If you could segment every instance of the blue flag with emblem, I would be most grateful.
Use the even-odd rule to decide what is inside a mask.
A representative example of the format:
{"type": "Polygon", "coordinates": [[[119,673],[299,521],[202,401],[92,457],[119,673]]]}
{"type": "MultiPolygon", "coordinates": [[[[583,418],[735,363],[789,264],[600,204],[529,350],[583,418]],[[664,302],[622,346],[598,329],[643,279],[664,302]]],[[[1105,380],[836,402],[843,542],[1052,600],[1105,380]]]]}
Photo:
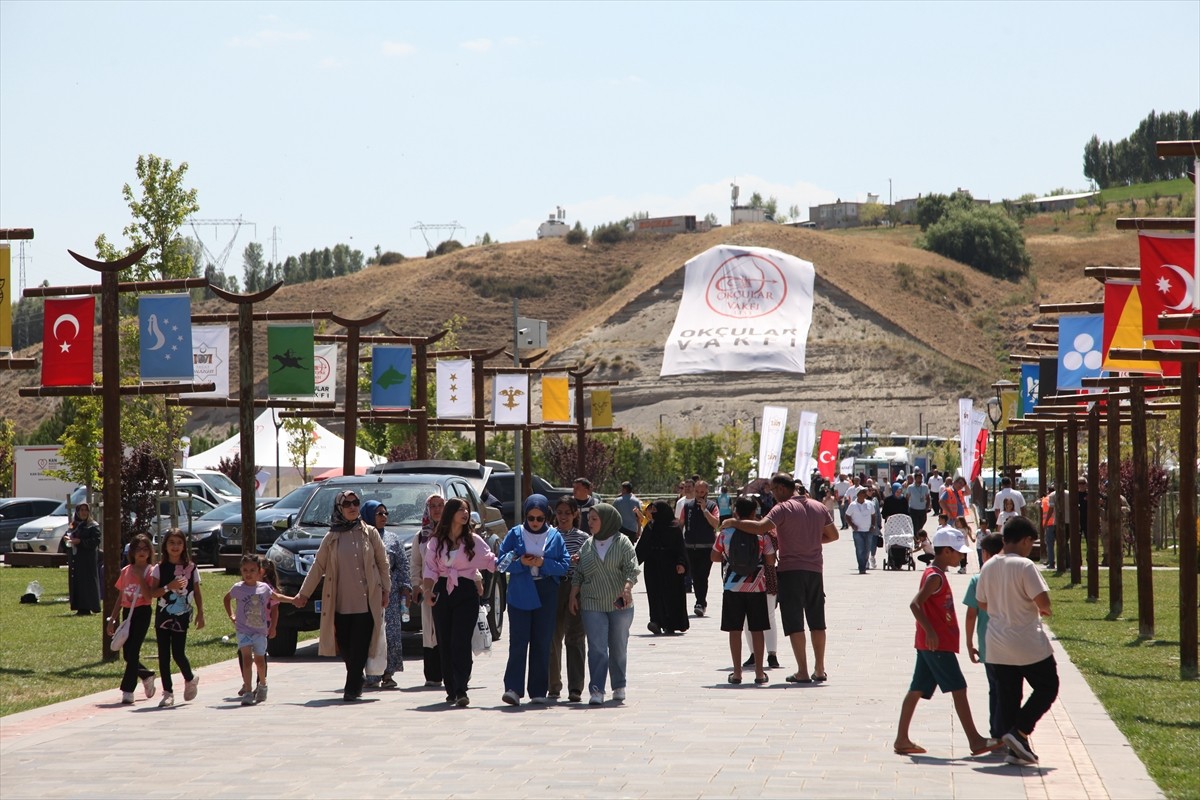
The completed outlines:
{"type": "Polygon", "coordinates": [[[166,380],[191,381],[194,375],[190,299],[188,294],[148,295],[139,298],[140,376],[144,380],[166,380]]]}
{"type": "Polygon", "coordinates": [[[1103,314],[1065,315],[1059,318],[1058,343],[1057,388],[1062,389],[1083,389],[1082,378],[1100,377],[1103,373],[1102,364],[1103,314]]]}
{"type": "Polygon", "coordinates": [[[411,407],[412,387],[411,373],[412,367],[412,347],[374,346],[372,353],[371,403],[373,409],[407,409],[411,407]]]}
{"type": "Polygon", "coordinates": [[[1036,407],[1039,394],[1039,380],[1040,368],[1038,364],[1021,364],[1020,389],[1019,393],[1021,406],[1021,415],[1032,412],[1036,407]]]}

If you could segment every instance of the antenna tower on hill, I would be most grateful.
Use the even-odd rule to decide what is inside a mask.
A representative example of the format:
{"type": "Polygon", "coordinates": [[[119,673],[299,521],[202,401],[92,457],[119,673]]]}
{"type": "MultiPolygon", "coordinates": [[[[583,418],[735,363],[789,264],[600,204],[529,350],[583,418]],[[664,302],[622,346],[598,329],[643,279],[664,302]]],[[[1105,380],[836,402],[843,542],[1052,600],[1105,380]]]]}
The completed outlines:
{"type": "MultiPolygon", "coordinates": [[[[241,227],[247,225],[254,227],[254,235],[256,239],[256,223],[245,221],[240,217],[233,219],[203,219],[189,218],[187,221],[191,226],[205,254],[214,267],[223,272],[224,268],[241,227]],[[229,242],[219,254],[214,254],[204,242],[197,229],[198,226],[210,226],[217,230],[223,226],[233,226],[234,230],[229,242]]],[[[215,229],[214,235],[218,234],[215,229]]]]}
{"type": "Polygon", "coordinates": [[[428,237],[428,233],[442,231],[449,231],[448,239],[453,239],[456,231],[461,229],[465,235],[465,227],[454,221],[447,223],[437,223],[427,224],[419,221],[410,229],[420,231],[427,246],[427,251],[435,250],[440,241],[436,243],[431,243],[428,237]]]}

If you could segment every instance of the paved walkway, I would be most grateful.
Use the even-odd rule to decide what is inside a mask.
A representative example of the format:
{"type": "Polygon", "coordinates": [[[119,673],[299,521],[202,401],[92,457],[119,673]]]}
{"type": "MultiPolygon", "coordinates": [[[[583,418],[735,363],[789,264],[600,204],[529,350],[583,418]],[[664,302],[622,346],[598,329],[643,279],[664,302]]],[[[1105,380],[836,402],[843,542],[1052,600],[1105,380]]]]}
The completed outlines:
{"type": "MultiPolygon", "coordinates": [[[[315,646],[301,647],[299,658],[271,663],[269,702],[249,709],[238,706],[234,695],[240,683],[234,661],[204,668],[198,701],[161,711],[154,700],[120,707],[117,689],[0,719],[0,795],[6,799],[74,797],[465,797],[816,797],[1037,798],[1150,798],[1162,795],[1060,646],[1054,644],[1063,685],[1059,699],[1033,736],[1041,768],[1007,766],[1000,757],[971,758],[948,697],[941,695],[919,705],[911,734],[930,754],[909,759],[891,754],[900,702],[911,676],[913,623],[907,604],[916,589],[917,573],[876,571],[860,577],[853,567],[853,544],[846,537],[825,549],[829,630],[828,683],[803,686],[783,682],[795,662],[785,645],[769,686],[729,686],[727,636],[719,631],[719,594],[710,599],[710,614],[683,637],[653,637],[645,631],[644,598],[640,598],[629,654],[629,700],[623,705],[505,706],[500,702],[506,643],[476,661],[470,709],[448,708],[439,689],[423,689],[419,662],[399,677],[401,689],[368,694],[366,702],[347,706],[340,701],[341,663],[315,657],[315,646]]],[[[987,688],[982,666],[970,664],[963,650],[962,660],[977,724],[986,731],[987,688]]],[[[950,575],[955,597],[960,601],[969,576],[950,575]]]]}

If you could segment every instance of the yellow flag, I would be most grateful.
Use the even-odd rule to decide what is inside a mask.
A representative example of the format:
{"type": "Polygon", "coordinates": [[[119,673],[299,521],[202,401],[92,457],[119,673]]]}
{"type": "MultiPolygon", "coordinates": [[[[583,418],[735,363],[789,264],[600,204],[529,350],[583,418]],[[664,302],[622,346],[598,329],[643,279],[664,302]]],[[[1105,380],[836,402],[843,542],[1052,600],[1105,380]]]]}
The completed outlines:
{"type": "Polygon", "coordinates": [[[0,244],[0,350],[8,350],[12,349],[11,322],[11,255],[10,244],[0,244]]]}
{"type": "Polygon", "coordinates": [[[611,390],[595,390],[591,392],[592,415],[592,426],[596,428],[613,427],[613,416],[611,390]]]}
{"type": "Polygon", "coordinates": [[[567,377],[558,377],[542,376],[542,418],[544,422],[570,422],[571,418],[567,377]]]}
{"type": "Polygon", "coordinates": [[[1002,418],[998,426],[998,430],[1005,430],[1009,424],[1009,420],[1020,416],[1019,392],[1014,390],[1002,391],[1000,395],[1001,410],[1002,418]]]}

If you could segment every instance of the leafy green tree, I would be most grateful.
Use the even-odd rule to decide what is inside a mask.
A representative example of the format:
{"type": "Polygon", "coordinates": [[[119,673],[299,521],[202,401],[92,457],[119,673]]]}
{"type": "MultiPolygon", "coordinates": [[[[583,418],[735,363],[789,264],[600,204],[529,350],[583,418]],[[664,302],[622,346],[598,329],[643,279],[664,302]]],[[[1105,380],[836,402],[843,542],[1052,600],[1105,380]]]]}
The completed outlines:
{"type": "Polygon", "coordinates": [[[580,221],[577,220],[575,224],[570,231],[566,234],[565,239],[566,243],[570,245],[579,245],[585,243],[589,236],[582,226],[580,221]]]}
{"type": "Polygon", "coordinates": [[[616,244],[626,239],[629,234],[624,224],[620,222],[612,222],[593,229],[591,236],[592,241],[602,244],[616,244]]]}
{"type": "Polygon", "coordinates": [[[865,203],[859,210],[859,220],[862,225],[867,226],[878,226],[887,217],[887,210],[881,203],[865,203]]]}
{"type": "Polygon", "coordinates": [[[134,220],[121,231],[131,244],[123,250],[110,243],[103,233],[96,239],[95,246],[101,260],[114,260],[147,244],[151,247],[142,260],[131,268],[127,278],[143,280],[193,277],[194,265],[189,258],[179,230],[189,216],[198,211],[197,190],[187,188],[183,182],[189,166],[184,162],[174,169],[171,160],[151,154],[138,156],[136,167],[140,196],[128,183],[123,186],[122,194],[134,220]]]}
{"type": "Polygon", "coordinates": [[[313,435],[315,431],[315,423],[312,419],[288,418],[283,420],[282,428],[287,434],[287,449],[291,465],[301,471],[304,482],[311,481],[308,459],[313,447],[313,435]]]}
{"type": "Polygon", "coordinates": [[[925,234],[923,244],[925,248],[999,278],[1015,279],[1027,273],[1030,261],[1019,226],[1001,208],[989,206],[964,207],[958,206],[953,208],[941,219],[929,227],[925,234]]]}
{"type": "Polygon", "coordinates": [[[11,419],[3,418],[0,422],[0,496],[11,496],[13,492],[12,480],[14,475],[15,439],[15,425],[11,419]]]}
{"type": "Polygon", "coordinates": [[[243,253],[244,286],[247,293],[254,293],[266,288],[266,267],[262,245],[257,242],[251,242],[245,249],[243,253]]]}

